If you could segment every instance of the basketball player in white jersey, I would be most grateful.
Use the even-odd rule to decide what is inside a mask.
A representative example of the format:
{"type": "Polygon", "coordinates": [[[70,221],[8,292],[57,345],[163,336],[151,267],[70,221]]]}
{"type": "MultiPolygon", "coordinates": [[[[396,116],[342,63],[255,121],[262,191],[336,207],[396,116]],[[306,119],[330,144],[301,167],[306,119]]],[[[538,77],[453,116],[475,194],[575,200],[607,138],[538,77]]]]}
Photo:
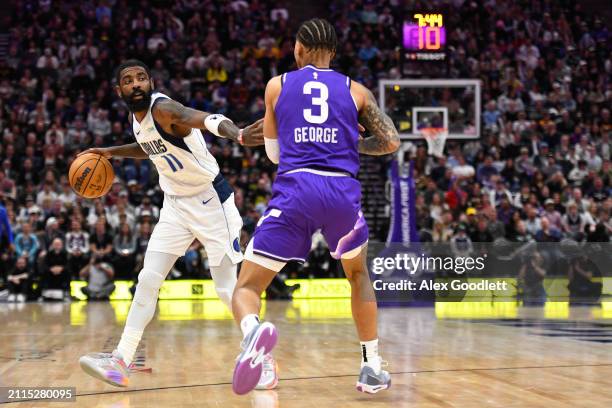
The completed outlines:
{"type": "MultiPolygon", "coordinates": [[[[208,150],[200,129],[206,129],[216,135],[250,146],[263,144],[262,122],[259,121],[241,130],[230,120],[222,115],[215,115],[188,108],[161,93],[153,91],[153,84],[148,67],[139,60],[128,60],[117,68],[117,92],[127,105],[131,113],[129,120],[137,142],[128,145],[90,149],[85,152],[100,154],[106,157],[148,158],[153,162],[159,174],[159,183],[165,194],[159,220],[149,241],[135,293],[120,342],[112,353],[94,353],[81,357],[80,364],[85,372],[114,386],[128,386],[129,368],[145,328],[155,313],[159,290],[176,260],[183,255],[195,238],[205,246],[208,255],[211,274],[219,297],[231,310],[231,298],[237,279],[237,264],[243,260],[239,242],[242,220],[235,203],[231,187],[221,175],[217,162],[208,150]]],[[[260,388],[274,388],[278,382],[273,359],[269,355],[267,369],[261,377],[260,388]]]]}

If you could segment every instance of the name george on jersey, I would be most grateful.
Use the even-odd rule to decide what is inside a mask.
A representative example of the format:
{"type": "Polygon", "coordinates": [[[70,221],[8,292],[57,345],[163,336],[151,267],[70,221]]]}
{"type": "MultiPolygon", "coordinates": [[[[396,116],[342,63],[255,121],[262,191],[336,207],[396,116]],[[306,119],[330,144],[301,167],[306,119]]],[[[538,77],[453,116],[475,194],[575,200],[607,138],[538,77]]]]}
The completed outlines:
{"type": "Polygon", "coordinates": [[[337,134],[338,130],[337,128],[309,127],[298,127],[294,129],[294,139],[295,143],[302,143],[311,142],[318,143],[337,144],[337,134]]]}
{"type": "Polygon", "coordinates": [[[144,152],[151,156],[153,155],[162,154],[167,152],[167,148],[163,142],[161,138],[156,140],[148,141],[139,143],[144,152]]]}

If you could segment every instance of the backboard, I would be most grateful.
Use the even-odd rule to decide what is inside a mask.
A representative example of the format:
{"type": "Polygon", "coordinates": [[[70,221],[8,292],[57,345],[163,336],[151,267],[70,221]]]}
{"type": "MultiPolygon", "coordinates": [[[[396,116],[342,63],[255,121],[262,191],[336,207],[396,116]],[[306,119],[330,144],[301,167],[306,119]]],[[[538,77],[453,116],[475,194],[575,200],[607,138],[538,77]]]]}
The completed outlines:
{"type": "Polygon", "coordinates": [[[480,137],[481,89],[481,81],[471,79],[420,79],[416,80],[403,79],[399,80],[380,80],[379,85],[380,107],[391,117],[399,131],[401,139],[421,139],[424,137],[417,131],[422,128],[441,127],[448,128],[448,139],[476,139],[480,137]]]}

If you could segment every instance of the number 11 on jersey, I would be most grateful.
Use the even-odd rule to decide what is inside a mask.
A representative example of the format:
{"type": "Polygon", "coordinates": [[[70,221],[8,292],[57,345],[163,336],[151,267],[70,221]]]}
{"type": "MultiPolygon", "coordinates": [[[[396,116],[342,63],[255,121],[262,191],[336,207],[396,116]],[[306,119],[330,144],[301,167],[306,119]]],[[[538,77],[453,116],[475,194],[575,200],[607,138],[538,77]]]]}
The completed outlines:
{"type": "Polygon", "coordinates": [[[182,170],[184,167],[182,163],[171,153],[168,153],[168,154],[161,156],[165,159],[172,170],[174,172],[182,170]]]}

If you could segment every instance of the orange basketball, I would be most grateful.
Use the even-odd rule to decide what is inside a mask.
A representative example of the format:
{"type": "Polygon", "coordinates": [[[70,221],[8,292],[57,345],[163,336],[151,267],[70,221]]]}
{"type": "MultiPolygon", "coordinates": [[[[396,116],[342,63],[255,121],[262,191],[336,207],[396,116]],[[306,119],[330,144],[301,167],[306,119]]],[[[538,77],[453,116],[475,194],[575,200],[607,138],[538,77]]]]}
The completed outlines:
{"type": "Polygon", "coordinates": [[[111,164],[108,159],[100,155],[91,153],[87,153],[77,157],[72,163],[69,170],[69,181],[71,186],[76,193],[82,197],[91,199],[100,197],[106,194],[112,186],[114,178],[114,172],[111,164]]]}

